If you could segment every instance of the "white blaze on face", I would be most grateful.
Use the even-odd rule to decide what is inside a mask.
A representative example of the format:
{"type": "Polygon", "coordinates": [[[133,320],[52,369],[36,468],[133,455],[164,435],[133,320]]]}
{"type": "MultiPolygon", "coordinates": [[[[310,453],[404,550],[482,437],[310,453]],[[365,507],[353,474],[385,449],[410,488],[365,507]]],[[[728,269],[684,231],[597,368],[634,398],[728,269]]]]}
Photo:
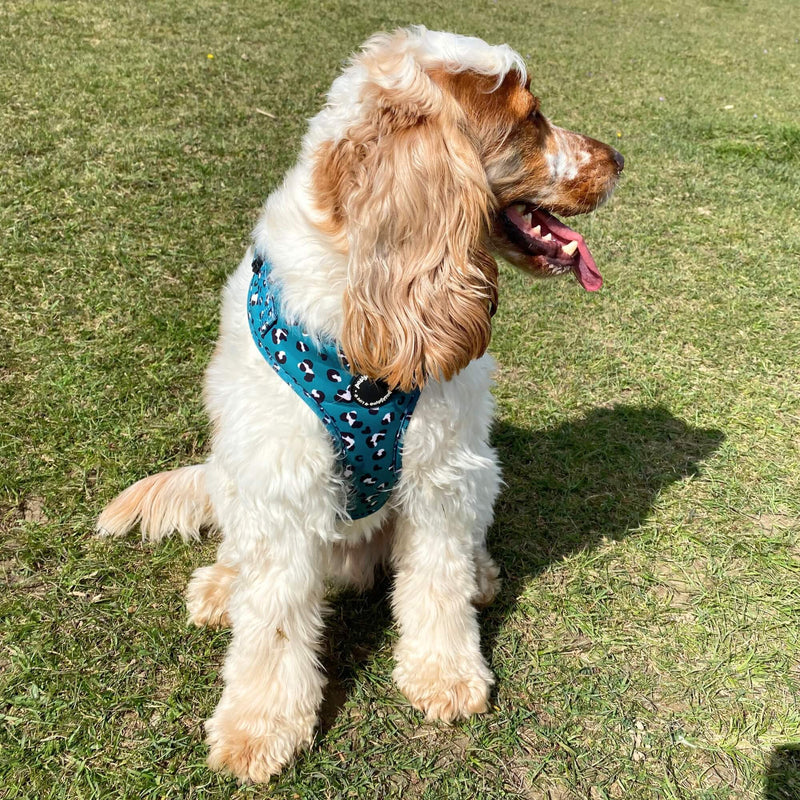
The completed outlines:
{"type": "Polygon", "coordinates": [[[580,139],[573,134],[553,125],[551,145],[545,156],[550,173],[551,180],[555,183],[567,180],[575,180],[578,176],[580,167],[589,162],[589,154],[579,148],[580,139]]]}

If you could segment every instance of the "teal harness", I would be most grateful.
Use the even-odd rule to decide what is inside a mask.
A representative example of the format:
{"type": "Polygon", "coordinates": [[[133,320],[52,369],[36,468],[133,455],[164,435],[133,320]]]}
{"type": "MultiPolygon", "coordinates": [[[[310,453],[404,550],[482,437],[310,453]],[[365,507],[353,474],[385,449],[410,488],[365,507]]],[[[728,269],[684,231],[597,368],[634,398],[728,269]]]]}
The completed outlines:
{"type": "Polygon", "coordinates": [[[253,276],[249,288],[247,305],[249,326],[256,345],[267,362],[321,420],[329,433],[342,463],[342,474],[349,482],[347,513],[351,519],[361,519],[379,510],[385,503],[400,477],[402,439],[420,394],[419,389],[408,392],[389,389],[386,383],[351,374],[349,363],[334,340],[320,341],[309,336],[300,326],[290,323],[282,313],[278,285],[272,280],[270,264],[256,254],[252,262],[253,276]]]}

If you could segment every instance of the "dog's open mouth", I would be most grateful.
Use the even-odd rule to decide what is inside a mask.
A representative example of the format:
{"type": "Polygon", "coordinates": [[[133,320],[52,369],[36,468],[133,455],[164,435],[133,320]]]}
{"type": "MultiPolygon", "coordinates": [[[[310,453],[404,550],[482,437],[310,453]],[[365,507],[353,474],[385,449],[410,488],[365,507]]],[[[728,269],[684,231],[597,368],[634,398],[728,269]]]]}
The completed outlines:
{"type": "Polygon", "coordinates": [[[545,210],[526,203],[515,203],[504,210],[500,216],[506,236],[528,258],[545,260],[548,271],[555,275],[572,271],[583,288],[589,291],[596,291],[602,287],[603,279],[582,236],[545,210]]]}

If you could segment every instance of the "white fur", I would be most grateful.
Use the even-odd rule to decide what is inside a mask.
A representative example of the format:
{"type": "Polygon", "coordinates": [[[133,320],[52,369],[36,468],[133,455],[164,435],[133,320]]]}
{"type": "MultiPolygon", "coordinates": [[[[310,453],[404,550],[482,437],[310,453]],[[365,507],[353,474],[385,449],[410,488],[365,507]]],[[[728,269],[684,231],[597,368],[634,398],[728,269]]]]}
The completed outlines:
{"type": "Polygon", "coordinates": [[[551,145],[553,149],[544,155],[549,169],[551,181],[556,185],[563,181],[572,181],[578,177],[581,167],[587,164],[590,158],[588,153],[576,146],[576,137],[570,132],[553,125],[551,127],[553,135],[551,145]]]}
{"type": "MultiPolygon", "coordinates": [[[[396,652],[395,679],[414,705],[430,716],[450,720],[486,709],[492,677],[480,650],[475,603],[492,599],[498,575],[484,545],[501,479],[495,453],[487,443],[493,408],[490,387],[493,362],[488,355],[471,363],[448,383],[430,382],[424,389],[404,439],[402,477],[385,509],[363,520],[344,523],[345,491],[332,443],[320,420],[266,363],[253,342],[246,318],[246,293],[251,274],[252,248],[228,281],[223,294],[219,341],[206,375],[205,402],[214,427],[212,455],[201,469],[210,504],[184,531],[183,519],[170,519],[181,532],[194,534],[200,524],[217,524],[223,535],[216,566],[198,569],[189,587],[190,616],[196,623],[232,622],[233,638],[225,660],[223,696],[207,726],[211,766],[229,770],[242,779],[260,781],[279,771],[312,736],[325,682],[318,663],[325,583],[329,577],[367,584],[386,545],[386,532],[392,525],[391,554],[396,573],[392,606],[401,632],[396,652]]],[[[312,159],[320,143],[341,136],[358,114],[360,91],[366,78],[358,57],[333,84],[326,107],[311,121],[298,162],[267,201],[254,232],[254,246],[270,260],[288,315],[315,336],[340,336],[347,261],[320,230],[312,194],[312,159]]],[[[396,82],[411,80],[418,64],[503,76],[513,67],[526,75],[520,57],[504,46],[492,47],[477,39],[427,31],[420,27],[401,33],[407,68],[386,77],[396,82]]],[[[112,535],[126,531],[143,511],[134,505],[122,513],[112,505],[101,522],[112,535]]],[[[170,484],[169,474],[161,478],[166,498],[177,499],[184,487],[170,484]]],[[[365,54],[373,53],[383,40],[379,36],[366,44],[365,54]]]]}
{"type": "MultiPolygon", "coordinates": [[[[212,763],[264,780],[312,737],[324,681],[316,663],[325,576],[330,573],[334,542],[357,543],[368,538],[390,517],[394,517],[393,559],[397,570],[393,606],[401,632],[395,677],[412,702],[430,715],[449,719],[485,709],[492,678],[480,651],[476,611],[471,601],[491,591],[497,574],[483,544],[500,480],[496,457],[487,442],[493,409],[489,390],[493,363],[487,356],[471,364],[450,382],[426,385],[404,438],[402,478],[386,508],[367,519],[346,523],[337,520],[345,508],[345,494],[331,442],[319,419],[272,370],[255,348],[246,320],[244,300],[251,273],[249,251],[225,288],[219,344],[206,378],[206,403],[216,426],[207,486],[225,539],[220,560],[239,566],[229,610],[234,635],[224,668],[225,690],[209,727],[212,763]],[[242,735],[256,754],[244,768],[226,749],[242,735]]],[[[267,202],[254,234],[254,246],[269,258],[289,315],[315,334],[338,337],[348,263],[316,228],[311,191],[311,160],[319,143],[340,135],[358,112],[353,106],[364,78],[356,60],[333,84],[327,106],[311,122],[298,163],[267,202]]],[[[408,34],[409,59],[501,75],[522,61],[506,47],[492,48],[479,40],[416,29],[408,34]]]]}

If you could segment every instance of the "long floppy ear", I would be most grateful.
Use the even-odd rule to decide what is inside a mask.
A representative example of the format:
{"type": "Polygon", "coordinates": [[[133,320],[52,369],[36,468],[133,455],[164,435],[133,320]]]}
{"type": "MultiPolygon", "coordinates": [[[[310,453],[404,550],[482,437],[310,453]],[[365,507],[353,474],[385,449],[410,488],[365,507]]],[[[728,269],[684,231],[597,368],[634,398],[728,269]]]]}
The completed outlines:
{"type": "Polygon", "coordinates": [[[332,222],[346,236],[349,260],[342,337],[342,348],[354,371],[405,390],[423,386],[428,379],[448,379],[485,352],[491,336],[491,317],[497,304],[497,265],[484,244],[492,196],[463,112],[452,97],[440,89],[419,67],[411,86],[386,88],[374,82],[364,91],[366,116],[322,154],[317,173],[320,204],[328,208],[332,222]]]}

